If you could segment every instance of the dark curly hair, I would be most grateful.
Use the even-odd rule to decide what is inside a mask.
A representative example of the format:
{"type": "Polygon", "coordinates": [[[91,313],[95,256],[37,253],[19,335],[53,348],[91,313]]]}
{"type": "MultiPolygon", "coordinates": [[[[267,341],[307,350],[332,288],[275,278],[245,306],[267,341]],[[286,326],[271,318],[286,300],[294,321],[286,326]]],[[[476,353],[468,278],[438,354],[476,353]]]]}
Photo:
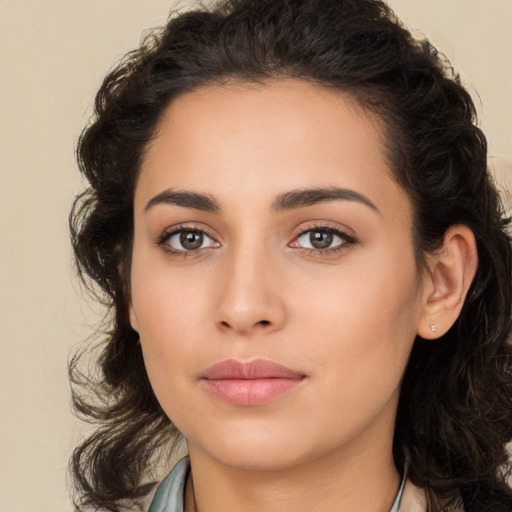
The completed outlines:
{"type": "Polygon", "coordinates": [[[88,506],[114,511],[122,500],[135,502],[147,493],[151,485],[150,462],[179,435],[155,398],[145,370],[137,333],[130,326],[127,303],[133,228],[133,196],[141,160],[164,110],[175,97],[205,85],[234,80],[264,83],[268,80],[295,77],[348,93],[382,120],[392,175],[410,196],[413,205],[416,257],[421,266],[425,255],[441,247],[446,229],[455,224],[466,224],[476,236],[479,266],[458,320],[437,344],[417,338],[403,379],[394,440],[394,458],[399,469],[407,458],[409,480],[426,490],[429,511],[443,511],[448,505],[463,504],[467,512],[512,511],[512,492],[506,482],[511,470],[505,445],[512,439],[512,349],[510,345],[512,252],[499,197],[487,171],[486,139],[477,126],[474,104],[451,67],[426,40],[415,40],[385,3],[379,0],[226,0],[172,17],[162,30],[153,32],[106,77],[96,97],[95,114],[78,141],[78,165],[91,186],[76,199],[70,216],[71,236],[79,274],[111,312],[95,374],[81,371],[77,354],[70,363],[74,407],[82,418],[98,424],[94,433],[75,449],[71,463],[76,490],[75,505],[80,510],[88,506]]]}

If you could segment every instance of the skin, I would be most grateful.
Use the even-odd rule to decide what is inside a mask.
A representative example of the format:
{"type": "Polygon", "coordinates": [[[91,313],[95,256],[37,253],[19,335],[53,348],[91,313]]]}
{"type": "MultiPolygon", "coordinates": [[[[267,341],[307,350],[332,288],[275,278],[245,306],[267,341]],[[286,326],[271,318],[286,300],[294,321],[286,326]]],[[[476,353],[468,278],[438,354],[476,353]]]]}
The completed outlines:
{"type": "MultiPolygon", "coordinates": [[[[293,79],[260,85],[234,84],[203,88],[180,96],[168,106],[142,164],[135,195],[130,317],[133,328],[139,332],[149,378],[162,408],[187,439],[192,467],[185,498],[186,511],[346,511],[389,512],[401,479],[393,461],[391,450],[400,383],[416,334],[429,336],[433,314],[438,318],[437,336],[450,326],[458,312],[439,303],[440,295],[461,302],[462,285],[456,290],[446,274],[451,267],[432,264],[432,272],[420,272],[414,257],[411,204],[407,195],[392,178],[382,145],[379,123],[346,95],[293,79]],[[224,359],[268,359],[306,375],[299,387],[265,404],[251,407],[226,403],[208,391],[200,377],[206,368],[224,359]],[[360,194],[359,198],[326,200],[276,211],[276,198],[293,190],[336,187],[360,194]],[[165,193],[171,190],[205,194],[217,203],[218,212],[171,203],[165,193]],[[200,249],[185,250],[178,235],[164,238],[175,229],[202,230],[206,235],[200,249]],[[325,236],[325,229],[339,230],[328,249],[311,250],[310,230],[325,236]]],[[[471,257],[470,236],[462,229],[453,231],[446,251],[457,268],[463,267],[471,257]]]]}

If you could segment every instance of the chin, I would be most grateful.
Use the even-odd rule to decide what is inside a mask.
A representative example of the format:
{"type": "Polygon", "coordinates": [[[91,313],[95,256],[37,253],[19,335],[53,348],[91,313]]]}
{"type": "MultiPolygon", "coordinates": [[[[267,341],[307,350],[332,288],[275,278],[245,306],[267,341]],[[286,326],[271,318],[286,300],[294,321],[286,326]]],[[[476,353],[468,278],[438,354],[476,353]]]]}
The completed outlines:
{"type": "Polygon", "coordinates": [[[223,428],[220,432],[215,429],[211,429],[207,438],[203,437],[188,439],[189,449],[192,455],[194,450],[202,452],[209,458],[223,465],[249,471],[280,471],[298,467],[332,450],[331,442],[324,446],[318,443],[314,445],[308,444],[307,440],[315,439],[314,435],[309,435],[299,426],[300,430],[293,432],[282,427],[257,424],[252,424],[243,429],[240,425],[236,428],[223,428]]]}
{"type": "Polygon", "coordinates": [[[238,420],[222,420],[219,415],[212,414],[206,416],[211,421],[196,417],[192,421],[182,416],[169,415],[172,422],[185,438],[190,455],[209,459],[225,466],[239,468],[245,470],[279,470],[293,465],[293,454],[297,454],[300,448],[300,440],[292,441],[298,434],[283,436],[283,426],[272,422],[252,419],[238,420]]]}

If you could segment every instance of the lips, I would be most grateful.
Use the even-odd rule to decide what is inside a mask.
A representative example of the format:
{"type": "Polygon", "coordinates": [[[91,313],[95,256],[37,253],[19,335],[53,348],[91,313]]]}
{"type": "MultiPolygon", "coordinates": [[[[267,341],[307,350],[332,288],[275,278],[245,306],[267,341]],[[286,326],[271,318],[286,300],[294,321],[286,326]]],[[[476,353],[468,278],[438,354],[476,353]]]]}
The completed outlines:
{"type": "Polygon", "coordinates": [[[301,373],[274,362],[261,359],[245,362],[229,359],[215,364],[207,369],[201,376],[201,380],[206,390],[221,400],[235,405],[252,406],[264,404],[296,389],[304,380],[306,376],[301,373]]]}

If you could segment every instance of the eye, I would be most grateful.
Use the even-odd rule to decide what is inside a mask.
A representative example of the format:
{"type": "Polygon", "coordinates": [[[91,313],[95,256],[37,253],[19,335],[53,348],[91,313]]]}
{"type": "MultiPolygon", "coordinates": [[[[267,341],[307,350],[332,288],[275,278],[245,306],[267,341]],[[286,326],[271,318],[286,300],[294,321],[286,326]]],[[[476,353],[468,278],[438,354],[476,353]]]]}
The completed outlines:
{"type": "Polygon", "coordinates": [[[168,251],[176,253],[181,253],[197,251],[201,249],[212,247],[218,247],[220,244],[214,240],[203,231],[201,230],[188,228],[178,228],[169,233],[166,233],[158,243],[160,245],[165,247],[168,251]]]}
{"type": "Polygon", "coordinates": [[[355,239],[343,231],[332,227],[315,227],[315,228],[304,231],[290,244],[291,247],[307,249],[315,251],[319,251],[326,252],[338,250],[347,245],[355,244],[355,239]]]}

